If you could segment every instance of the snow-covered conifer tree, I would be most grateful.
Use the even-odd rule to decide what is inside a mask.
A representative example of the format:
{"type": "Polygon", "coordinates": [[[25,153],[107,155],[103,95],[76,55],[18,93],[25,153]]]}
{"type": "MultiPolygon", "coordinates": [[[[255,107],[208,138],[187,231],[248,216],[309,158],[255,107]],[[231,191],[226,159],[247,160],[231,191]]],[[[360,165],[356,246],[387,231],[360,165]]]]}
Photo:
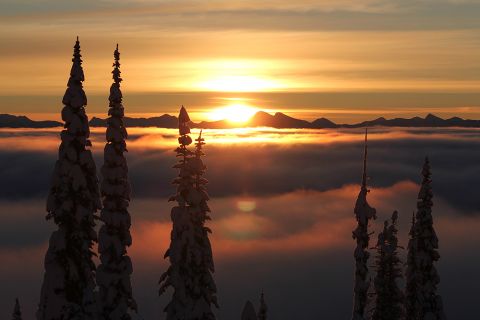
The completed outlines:
{"type": "Polygon", "coordinates": [[[267,315],[268,309],[264,296],[264,292],[262,291],[260,299],[260,304],[258,314],[258,320],[267,320],[267,315]]]}
{"type": "Polygon", "coordinates": [[[78,37],[74,47],[73,62],[63,102],[62,118],[65,122],[64,129],[61,133],[61,144],[59,148],[58,159],[54,169],[50,191],[47,202],[48,219],[52,219],[59,228],[51,234],[48,250],[45,257],[45,272],[38,311],[36,315],[38,320],[51,320],[76,319],[87,320],[94,319],[96,315],[96,307],[94,295],[95,283],[95,265],[92,259],[94,255],[92,248],[97,239],[97,235],[94,229],[94,214],[101,206],[95,164],[90,147],[88,118],[85,111],[87,100],[82,84],[84,77],[78,37]]]}
{"type": "Polygon", "coordinates": [[[352,320],[365,320],[366,316],[366,308],[368,296],[368,291],[370,284],[368,265],[369,254],[368,249],[370,236],[368,229],[369,219],[376,219],[376,209],[370,206],[367,201],[367,195],[369,191],[367,187],[367,129],[365,135],[365,140],[362,183],[361,189],[356,202],[354,211],[357,222],[357,227],[353,232],[352,236],[356,241],[356,248],[354,252],[355,264],[354,301],[352,320]]]}
{"type": "Polygon", "coordinates": [[[241,319],[242,320],[257,320],[257,318],[254,306],[253,305],[250,301],[247,301],[242,312],[241,319]]]}
{"type": "Polygon", "coordinates": [[[130,198],[130,185],[128,179],[128,171],[127,162],[125,157],[127,133],[124,123],[124,108],[122,102],[120,62],[120,55],[117,44],[114,54],[113,82],[110,88],[109,105],[106,136],[107,142],[104,149],[104,163],[101,169],[102,178],[101,189],[101,194],[103,198],[103,208],[101,212],[101,219],[104,223],[99,232],[99,244],[100,264],[97,271],[97,283],[99,287],[99,304],[102,320],[127,320],[131,319],[129,312],[136,309],[136,304],[133,298],[130,277],[132,273],[132,263],[130,258],[127,254],[127,247],[133,243],[130,232],[131,220],[128,210],[130,198]]]}
{"type": "Polygon", "coordinates": [[[397,235],[398,231],[397,226],[398,214],[396,211],[392,214],[391,223],[385,221],[383,231],[378,236],[378,241],[376,247],[377,252],[376,263],[376,268],[377,272],[374,279],[375,295],[375,306],[371,320],[399,320],[403,319],[403,293],[400,289],[397,282],[402,276],[401,260],[398,256],[398,240],[397,235]]]}
{"type": "Polygon", "coordinates": [[[15,302],[14,310],[12,316],[12,320],[22,320],[22,318],[20,306],[18,298],[17,298],[15,302]]]}
{"type": "Polygon", "coordinates": [[[417,283],[416,279],[418,270],[417,271],[416,252],[416,247],[415,226],[416,222],[415,217],[415,211],[412,215],[412,219],[411,226],[409,233],[409,237],[407,259],[407,263],[405,275],[406,280],[405,293],[405,311],[406,319],[416,319],[414,315],[418,314],[420,305],[417,296],[417,283]]]}
{"type": "Polygon", "coordinates": [[[216,286],[212,274],[214,270],[212,251],[208,235],[210,229],[205,226],[205,221],[210,219],[208,214],[210,210],[207,203],[209,198],[205,187],[207,180],[203,177],[206,167],[201,158],[204,154],[201,147],[205,144],[200,132],[194,151],[187,148],[192,142],[189,125],[190,119],[186,110],[182,105],[179,116],[179,147],[175,150],[180,161],[173,167],[179,170],[179,176],[172,182],[177,185],[177,193],[168,200],[177,201],[178,205],[172,208],[171,215],[173,226],[171,234],[171,243],[164,257],[169,257],[170,267],[160,278],[160,294],[164,293],[168,287],[172,287],[174,292],[171,300],[166,307],[167,320],[211,320],[215,319],[212,309],[212,304],[218,307],[216,293],[216,286]]]}
{"type": "Polygon", "coordinates": [[[423,179],[417,201],[417,205],[416,220],[414,230],[415,245],[416,281],[416,299],[418,300],[419,306],[414,319],[425,320],[442,320],[446,319],[443,309],[443,305],[441,297],[437,293],[437,287],[440,282],[440,278],[434,264],[440,257],[438,250],[438,239],[433,226],[432,208],[433,204],[432,200],[433,194],[431,184],[430,162],[426,157],[422,172],[423,179]]]}

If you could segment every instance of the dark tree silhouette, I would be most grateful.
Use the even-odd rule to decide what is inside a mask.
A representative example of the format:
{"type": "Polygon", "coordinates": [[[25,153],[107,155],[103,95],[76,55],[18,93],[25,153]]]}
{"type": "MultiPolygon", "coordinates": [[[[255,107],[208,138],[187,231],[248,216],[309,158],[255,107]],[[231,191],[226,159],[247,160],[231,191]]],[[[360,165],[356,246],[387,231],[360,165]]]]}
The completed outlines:
{"type": "Polygon", "coordinates": [[[397,235],[398,231],[397,226],[398,214],[396,210],[392,215],[391,222],[385,221],[383,231],[378,236],[378,241],[376,246],[377,254],[375,263],[377,272],[374,279],[375,295],[375,308],[372,316],[372,320],[402,320],[404,315],[403,306],[404,296],[398,285],[398,280],[402,279],[402,264],[398,254],[398,240],[397,235]]]}
{"type": "Polygon", "coordinates": [[[242,312],[241,319],[242,320],[258,320],[257,317],[254,306],[253,305],[251,302],[252,301],[247,301],[242,312]]]}
{"type": "Polygon", "coordinates": [[[407,259],[407,263],[405,275],[406,280],[405,293],[405,309],[406,319],[411,319],[416,320],[415,315],[419,313],[420,307],[419,301],[417,297],[417,271],[418,273],[416,258],[416,251],[417,243],[416,245],[415,226],[416,222],[415,217],[415,211],[412,215],[412,219],[411,226],[409,233],[409,237],[407,259]]]}
{"type": "Polygon", "coordinates": [[[432,208],[433,204],[433,194],[431,184],[430,162],[426,157],[422,172],[423,178],[417,201],[417,206],[416,219],[414,227],[415,249],[415,265],[416,272],[414,277],[416,282],[416,299],[419,308],[415,308],[415,315],[414,319],[425,320],[446,320],[443,308],[442,298],[437,293],[437,287],[440,282],[440,278],[434,264],[441,258],[438,252],[438,239],[433,226],[432,208]]]}
{"type": "Polygon", "coordinates": [[[59,228],[50,236],[49,247],[45,257],[45,273],[37,316],[37,320],[47,320],[76,319],[87,320],[96,318],[96,308],[94,296],[95,282],[95,265],[92,259],[94,255],[92,248],[97,239],[97,235],[94,229],[94,214],[101,206],[98,188],[98,179],[96,175],[96,166],[89,148],[91,144],[89,137],[90,132],[85,107],[87,100],[82,85],[84,78],[79,42],[77,37],[74,51],[68,87],[63,98],[62,118],[65,122],[64,129],[61,133],[61,143],[54,171],[47,203],[48,219],[52,219],[59,228]]]}
{"type": "Polygon", "coordinates": [[[210,218],[208,214],[210,210],[207,203],[209,198],[205,187],[207,180],[203,177],[206,167],[201,159],[204,154],[202,148],[205,143],[201,135],[197,138],[194,152],[187,148],[192,142],[189,125],[190,119],[186,110],[182,105],[179,116],[179,147],[175,150],[180,161],[173,167],[179,170],[179,176],[172,182],[177,185],[177,193],[168,200],[177,201],[178,205],[172,208],[171,215],[173,226],[171,234],[171,243],[164,257],[169,257],[170,267],[160,278],[160,294],[163,294],[168,287],[172,287],[174,291],[171,300],[165,309],[167,320],[211,320],[215,319],[212,309],[212,304],[218,307],[216,295],[216,286],[212,275],[214,268],[211,245],[208,236],[210,229],[204,225],[210,218]]]}
{"type": "Polygon", "coordinates": [[[104,163],[101,169],[103,179],[101,185],[101,194],[103,198],[103,208],[101,212],[101,219],[104,223],[99,232],[99,250],[101,263],[97,271],[97,282],[99,286],[99,303],[102,320],[131,320],[130,311],[136,310],[136,304],[133,298],[130,277],[133,271],[131,259],[127,254],[127,247],[133,243],[130,232],[131,218],[128,209],[130,198],[130,186],[128,178],[128,170],[127,161],[124,155],[127,151],[126,146],[127,133],[124,123],[124,107],[122,103],[120,61],[120,55],[117,44],[114,54],[113,82],[110,88],[109,105],[106,136],[107,141],[104,151],[104,163]]]}
{"type": "Polygon", "coordinates": [[[366,308],[368,297],[368,291],[370,284],[368,266],[369,252],[368,252],[370,236],[368,230],[369,219],[376,219],[376,209],[370,206],[367,201],[367,195],[369,191],[367,187],[367,129],[365,132],[365,141],[363,167],[363,172],[361,189],[356,202],[354,211],[357,222],[357,227],[353,232],[352,236],[356,241],[356,248],[354,252],[355,264],[354,300],[352,320],[366,320],[366,308]]]}
{"type": "Polygon", "coordinates": [[[267,315],[268,309],[264,296],[264,292],[262,291],[260,299],[260,305],[258,313],[258,320],[267,320],[267,315]]]}
{"type": "Polygon", "coordinates": [[[12,320],[22,320],[22,316],[19,302],[18,297],[15,301],[14,311],[13,312],[12,316],[12,320]]]}

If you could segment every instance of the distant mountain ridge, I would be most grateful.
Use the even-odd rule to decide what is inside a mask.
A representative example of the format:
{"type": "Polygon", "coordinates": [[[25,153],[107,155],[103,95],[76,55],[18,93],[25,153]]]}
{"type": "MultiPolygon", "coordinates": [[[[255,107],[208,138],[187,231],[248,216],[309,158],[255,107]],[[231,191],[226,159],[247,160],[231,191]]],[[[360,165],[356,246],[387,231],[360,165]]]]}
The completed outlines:
{"type": "Polygon", "coordinates": [[[48,128],[62,126],[64,125],[60,122],[47,120],[43,121],[36,121],[32,120],[25,116],[18,116],[6,114],[0,114],[0,128],[48,128]]]}
{"type": "MultiPolygon", "coordinates": [[[[291,117],[283,113],[279,112],[272,115],[263,111],[258,111],[247,123],[239,125],[231,123],[226,120],[212,121],[204,121],[197,123],[192,123],[192,127],[196,128],[215,129],[231,128],[252,127],[297,128],[324,129],[327,128],[355,128],[380,126],[389,127],[468,127],[473,128],[480,127],[480,120],[463,119],[458,117],[443,119],[432,114],[428,114],[425,118],[418,117],[408,118],[399,118],[387,119],[383,117],[368,121],[352,124],[337,124],[328,119],[322,117],[311,122],[304,120],[291,117]]],[[[35,121],[30,119],[25,116],[17,116],[6,114],[0,114],[0,128],[49,128],[63,126],[62,122],[54,121],[35,121]]],[[[127,127],[148,127],[171,128],[177,128],[179,119],[175,116],[165,114],[157,117],[143,118],[135,118],[125,117],[125,123],[127,127]]],[[[93,117],[88,124],[93,127],[106,127],[107,123],[107,119],[93,117]]]]}

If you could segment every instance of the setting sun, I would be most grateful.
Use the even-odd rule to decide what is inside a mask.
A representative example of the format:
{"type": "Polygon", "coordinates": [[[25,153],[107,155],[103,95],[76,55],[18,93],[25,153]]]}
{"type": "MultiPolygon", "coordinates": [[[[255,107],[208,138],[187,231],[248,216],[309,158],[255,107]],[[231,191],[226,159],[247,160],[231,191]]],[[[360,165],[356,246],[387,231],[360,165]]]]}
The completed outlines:
{"type": "Polygon", "coordinates": [[[231,105],[215,109],[208,113],[208,118],[214,121],[223,120],[227,120],[234,123],[244,123],[248,121],[258,110],[257,108],[243,104],[233,104],[231,105]]]}

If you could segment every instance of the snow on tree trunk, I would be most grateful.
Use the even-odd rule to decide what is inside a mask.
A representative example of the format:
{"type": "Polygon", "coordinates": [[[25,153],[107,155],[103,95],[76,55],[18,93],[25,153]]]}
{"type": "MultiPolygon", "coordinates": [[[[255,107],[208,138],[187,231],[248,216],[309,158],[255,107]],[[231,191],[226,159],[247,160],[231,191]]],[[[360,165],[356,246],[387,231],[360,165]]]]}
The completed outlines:
{"type": "Polygon", "coordinates": [[[241,319],[242,320],[257,320],[257,318],[254,306],[253,305],[250,301],[247,301],[242,312],[241,319]]]}
{"type": "Polygon", "coordinates": [[[82,87],[84,77],[78,37],[74,47],[73,62],[63,102],[62,118],[65,122],[64,129],[61,133],[61,143],[56,164],[54,170],[49,194],[47,202],[48,220],[52,219],[59,228],[50,236],[49,247],[45,257],[45,272],[38,311],[36,315],[38,320],[80,319],[85,320],[94,319],[96,312],[96,308],[94,296],[95,282],[95,265],[92,259],[94,255],[92,248],[97,237],[94,227],[94,214],[101,206],[95,165],[90,148],[88,119],[84,107],[88,103],[82,87]]]}
{"type": "Polygon", "coordinates": [[[356,241],[356,248],[354,252],[355,264],[354,301],[352,320],[362,320],[366,319],[366,308],[368,297],[368,291],[370,284],[368,265],[369,254],[368,249],[370,236],[368,230],[369,219],[376,219],[376,209],[371,207],[367,201],[367,195],[369,191],[367,187],[367,130],[365,133],[365,141],[363,175],[361,189],[356,202],[354,211],[357,222],[357,227],[353,232],[352,236],[356,241]]]}
{"type": "Polygon", "coordinates": [[[215,319],[212,309],[212,304],[218,307],[216,293],[217,289],[212,275],[214,271],[214,265],[211,246],[208,236],[210,229],[205,226],[205,221],[210,219],[208,214],[210,210],[207,203],[209,198],[205,187],[207,180],[203,177],[206,167],[202,161],[204,140],[201,135],[196,139],[195,150],[191,151],[188,147],[192,142],[188,125],[190,120],[186,110],[182,105],[179,116],[179,146],[176,150],[178,161],[174,168],[179,169],[179,175],[173,182],[177,187],[177,192],[168,201],[177,201],[178,205],[172,208],[171,215],[173,226],[171,234],[171,242],[169,248],[165,254],[165,258],[169,257],[170,267],[161,277],[159,294],[163,294],[168,287],[172,287],[174,292],[171,300],[164,310],[167,314],[167,320],[211,320],[215,319]]]}
{"type": "Polygon", "coordinates": [[[377,254],[375,263],[377,272],[374,279],[375,295],[375,305],[372,317],[372,320],[398,320],[403,319],[403,294],[398,285],[397,281],[402,278],[402,271],[401,262],[398,256],[397,222],[399,214],[395,211],[392,216],[391,223],[385,221],[383,230],[378,236],[378,241],[376,246],[377,254]]]}
{"type": "Polygon", "coordinates": [[[419,301],[417,297],[417,275],[416,248],[415,223],[416,225],[415,214],[413,212],[411,227],[409,233],[409,237],[407,259],[407,265],[405,275],[406,280],[405,293],[405,309],[406,319],[416,319],[415,316],[419,313],[420,307],[419,301]]]}
{"type": "Polygon", "coordinates": [[[426,157],[422,173],[423,179],[417,202],[416,222],[414,227],[415,249],[415,267],[416,271],[415,275],[416,287],[416,300],[418,304],[418,310],[415,310],[416,314],[414,319],[425,320],[446,320],[443,308],[442,298],[437,294],[437,287],[440,282],[440,278],[434,264],[440,257],[438,250],[438,239],[433,226],[432,208],[433,204],[432,200],[433,194],[431,184],[430,162],[426,157]]]}
{"type": "Polygon", "coordinates": [[[14,310],[12,315],[12,319],[15,320],[22,320],[21,309],[20,311],[20,306],[18,298],[17,298],[15,302],[14,310]]]}
{"type": "Polygon", "coordinates": [[[127,133],[124,123],[124,108],[122,102],[120,62],[120,54],[117,46],[114,55],[113,83],[110,88],[109,105],[106,136],[107,142],[104,149],[104,163],[101,169],[102,178],[101,189],[101,194],[103,198],[103,208],[101,212],[101,219],[104,223],[99,232],[99,244],[100,264],[97,271],[97,283],[99,287],[99,306],[102,319],[107,320],[131,320],[130,312],[137,309],[132,295],[131,276],[133,270],[131,260],[127,253],[127,247],[133,243],[130,232],[131,220],[128,210],[130,198],[130,186],[128,178],[128,171],[127,162],[125,157],[127,133]]]}
{"type": "Polygon", "coordinates": [[[260,299],[260,305],[258,313],[258,320],[267,320],[267,315],[268,309],[264,296],[264,292],[262,291],[260,299]]]}

